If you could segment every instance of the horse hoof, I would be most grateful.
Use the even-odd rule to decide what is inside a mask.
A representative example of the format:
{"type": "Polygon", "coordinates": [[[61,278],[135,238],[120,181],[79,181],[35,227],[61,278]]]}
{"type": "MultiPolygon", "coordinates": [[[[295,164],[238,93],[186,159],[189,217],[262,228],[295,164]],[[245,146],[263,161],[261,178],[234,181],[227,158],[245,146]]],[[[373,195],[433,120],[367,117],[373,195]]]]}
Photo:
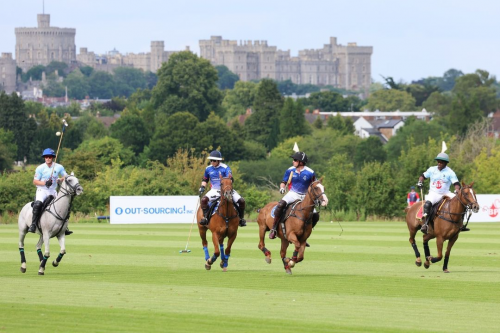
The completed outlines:
{"type": "Polygon", "coordinates": [[[55,261],[52,262],[53,267],[58,267],[59,263],[58,263],[55,261]]]}
{"type": "Polygon", "coordinates": [[[292,275],[292,272],[290,268],[287,268],[286,270],[286,274],[292,275]]]}
{"type": "Polygon", "coordinates": [[[426,263],[425,261],[424,266],[427,270],[430,266],[431,265],[427,262],[426,263]]]}
{"type": "Polygon", "coordinates": [[[207,264],[205,264],[205,269],[207,270],[211,270],[211,266],[207,264]]]}
{"type": "Polygon", "coordinates": [[[39,270],[38,275],[44,275],[44,272],[40,272],[39,270]]]}
{"type": "Polygon", "coordinates": [[[422,262],[420,261],[415,261],[415,263],[417,267],[421,267],[422,266],[422,262]]]}
{"type": "Polygon", "coordinates": [[[224,272],[227,272],[227,267],[225,267],[221,270],[224,272]]]}
{"type": "Polygon", "coordinates": [[[26,268],[20,267],[20,269],[21,273],[25,273],[26,272],[26,268]]]}
{"type": "Polygon", "coordinates": [[[444,273],[449,273],[451,272],[447,269],[443,270],[444,273]]]}
{"type": "Polygon", "coordinates": [[[271,264],[271,260],[272,261],[270,257],[266,257],[265,259],[266,263],[271,264]]]}

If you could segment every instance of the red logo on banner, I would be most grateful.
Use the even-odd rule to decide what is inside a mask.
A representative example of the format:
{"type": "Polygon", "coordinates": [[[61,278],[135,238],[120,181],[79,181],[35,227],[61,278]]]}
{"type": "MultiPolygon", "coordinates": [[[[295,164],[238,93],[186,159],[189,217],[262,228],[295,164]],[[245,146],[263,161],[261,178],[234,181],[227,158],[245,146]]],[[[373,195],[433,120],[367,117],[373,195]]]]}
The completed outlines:
{"type": "Polygon", "coordinates": [[[498,214],[500,209],[500,200],[497,199],[492,203],[490,207],[489,207],[485,205],[482,210],[485,212],[489,213],[488,214],[491,218],[495,218],[498,214]]]}

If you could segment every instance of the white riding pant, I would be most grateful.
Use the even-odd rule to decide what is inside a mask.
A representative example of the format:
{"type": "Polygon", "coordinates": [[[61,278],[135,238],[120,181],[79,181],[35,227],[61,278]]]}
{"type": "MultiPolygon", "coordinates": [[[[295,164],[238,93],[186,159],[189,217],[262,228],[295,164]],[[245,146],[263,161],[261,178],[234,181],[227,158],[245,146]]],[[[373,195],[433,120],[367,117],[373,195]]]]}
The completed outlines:
{"type": "MultiPolygon", "coordinates": [[[[210,202],[217,200],[221,196],[220,192],[221,191],[216,189],[212,189],[204,195],[208,197],[210,202]]],[[[237,191],[233,189],[232,194],[234,203],[237,203],[238,201],[241,197],[237,191]]]]}
{"type": "MultiPolygon", "coordinates": [[[[305,198],[305,194],[300,194],[296,192],[292,191],[290,191],[282,198],[287,204],[288,205],[291,203],[297,201],[295,200],[299,200],[301,201],[305,198]]],[[[316,208],[314,208],[314,213],[317,213],[316,208]]]]}
{"type": "Polygon", "coordinates": [[[53,195],[55,198],[57,195],[57,193],[55,189],[51,189],[39,187],[37,187],[36,193],[36,197],[35,201],[39,201],[43,202],[49,195],[53,195]]]}
{"type": "Polygon", "coordinates": [[[430,201],[433,205],[440,201],[443,196],[448,196],[451,200],[454,196],[455,198],[455,194],[451,192],[448,191],[448,192],[444,194],[440,194],[435,192],[429,192],[425,197],[425,201],[430,201]]]}

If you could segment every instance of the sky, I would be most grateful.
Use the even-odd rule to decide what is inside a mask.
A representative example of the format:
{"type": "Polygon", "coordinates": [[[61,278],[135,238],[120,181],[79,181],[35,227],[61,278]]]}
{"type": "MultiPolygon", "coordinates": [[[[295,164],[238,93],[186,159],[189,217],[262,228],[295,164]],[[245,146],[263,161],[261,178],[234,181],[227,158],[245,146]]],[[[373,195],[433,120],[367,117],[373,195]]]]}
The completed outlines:
{"type": "Polygon", "coordinates": [[[290,50],[292,56],[297,56],[299,50],[320,48],[329,43],[329,37],[337,37],[337,43],[344,45],[353,41],[360,46],[373,46],[372,77],[374,81],[383,82],[382,77],[393,77],[395,81],[409,82],[432,76],[442,76],[447,70],[454,68],[466,73],[472,73],[479,69],[487,70],[491,75],[500,76],[500,1],[490,0],[321,0],[212,0],[195,0],[179,1],[155,0],[46,0],[43,6],[43,0],[0,0],[0,52],[11,52],[15,58],[15,27],[37,27],[37,14],[44,12],[51,15],[51,26],[76,29],[76,48],[85,47],[98,54],[103,54],[115,48],[123,54],[149,52],[151,41],[164,41],[166,51],[184,50],[187,46],[199,55],[199,40],[217,36],[232,40],[267,40],[268,44],[282,50],[290,50]]]}

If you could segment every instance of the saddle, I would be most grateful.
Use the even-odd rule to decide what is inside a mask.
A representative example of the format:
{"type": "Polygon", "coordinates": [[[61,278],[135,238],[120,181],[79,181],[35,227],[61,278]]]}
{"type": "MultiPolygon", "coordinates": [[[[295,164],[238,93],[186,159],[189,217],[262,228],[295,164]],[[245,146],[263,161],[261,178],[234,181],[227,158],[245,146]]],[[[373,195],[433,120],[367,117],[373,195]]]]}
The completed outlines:
{"type": "MultiPolygon", "coordinates": [[[[428,219],[428,224],[433,226],[433,222],[437,214],[442,207],[446,202],[446,201],[451,199],[447,196],[443,196],[442,199],[432,206],[428,219]]],[[[416,217],[419,221],[423,221],[423,208],[422,206],[417,210],[416,217]]]]}
{"type": "MultiPolygon", "coordinates": [[[[51,204],[55,197],[53,195],[49,195],[43,202],[41,212],[36,221],[36,224],[38,228],[40,225],[40,221],[41,217],[45,211],[46,211],[48,206],[51,204]]],[[[31,207],[33,207],[33,205],[35,201],[31,202],[31,207]]]]}
{"type": "MultiPolygon", "coordinates": [[[[209,208],[207,216],[208,223],[210,221],[211,217],[215,214],[220,203],[220,196],[218,199],[213,201],[209,202],[209,208]]],[[[238,216],[241,216],[240,211],[238,204],[234,203],[233,204],[233,205],[235,209],[238,214],[238,216]]]]}

